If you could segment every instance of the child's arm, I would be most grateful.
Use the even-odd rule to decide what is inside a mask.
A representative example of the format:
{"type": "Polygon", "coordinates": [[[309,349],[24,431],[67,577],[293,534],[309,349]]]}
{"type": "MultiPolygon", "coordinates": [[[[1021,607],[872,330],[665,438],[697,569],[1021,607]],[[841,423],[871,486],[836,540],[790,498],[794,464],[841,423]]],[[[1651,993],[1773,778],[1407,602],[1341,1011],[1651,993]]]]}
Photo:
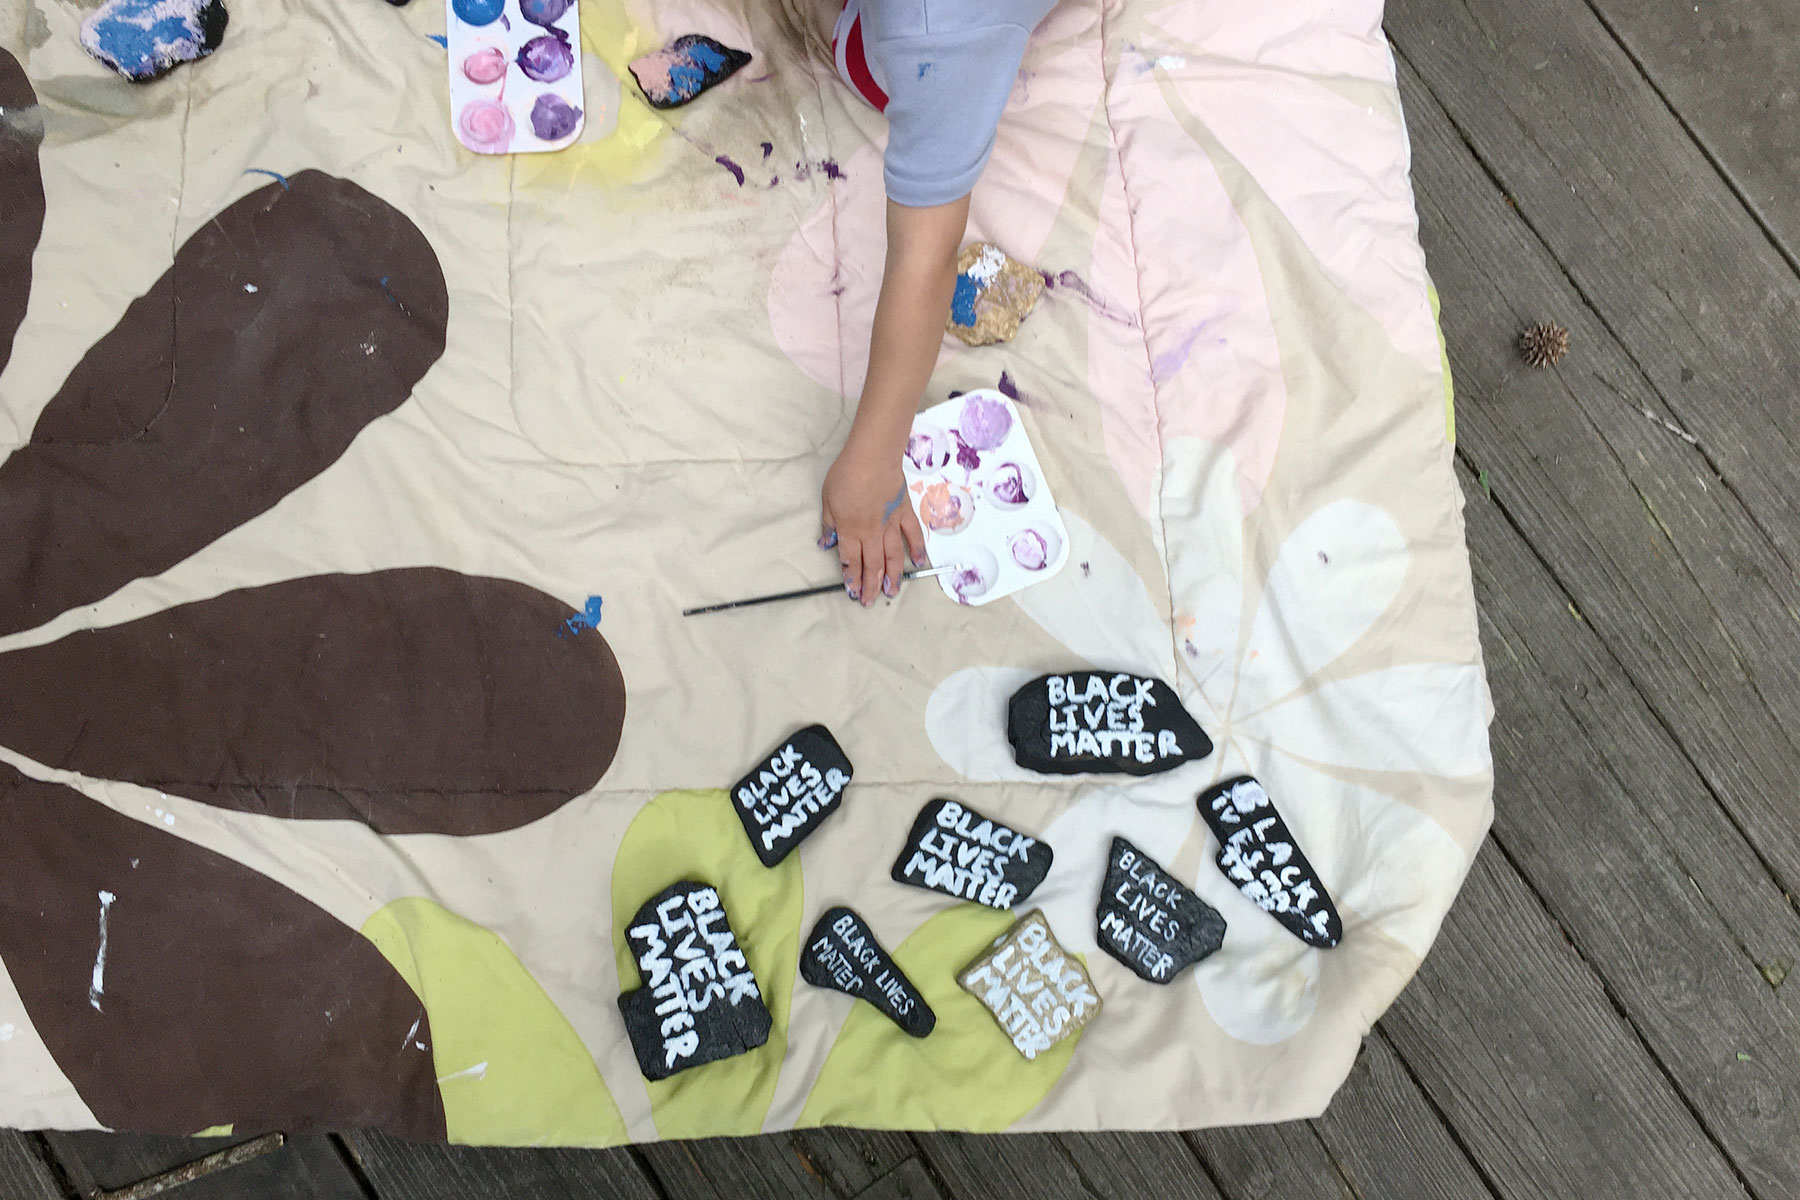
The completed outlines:
{"type": "Polygon", "coordinates": [[[924,562],[924,537],[909,503],[904,499],[901,461],[919,398],[927,386],[941,345],[954,291],[957,257],[967,220],[970,199],[966,197],[930,208],[887,203],[887,246],[885,270],[873,324],[867,377],[847,441],[825,478],[822,494],[824,543],[835,531],[846,587],[866,607],[884,587],[889,596],[897,591],[909,548],[914,563],[924,562]]]}

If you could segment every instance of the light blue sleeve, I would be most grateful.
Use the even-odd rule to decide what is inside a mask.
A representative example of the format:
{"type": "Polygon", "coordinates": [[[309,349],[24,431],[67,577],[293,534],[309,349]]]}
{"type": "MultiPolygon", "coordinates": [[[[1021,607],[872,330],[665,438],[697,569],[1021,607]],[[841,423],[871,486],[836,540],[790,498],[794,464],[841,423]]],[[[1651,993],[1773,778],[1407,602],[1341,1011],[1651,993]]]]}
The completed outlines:
{"type": "Polygon", "coordinates": [[[1014,23],[885,38],[871,45],[870,56],[878,58],[889,91],[889,140],[884,161],[887,196],[896,203],[919,208],[954,201],[971,192],[992,153],[998,123],[1019,71],[1030,31],[1014,23]]]}

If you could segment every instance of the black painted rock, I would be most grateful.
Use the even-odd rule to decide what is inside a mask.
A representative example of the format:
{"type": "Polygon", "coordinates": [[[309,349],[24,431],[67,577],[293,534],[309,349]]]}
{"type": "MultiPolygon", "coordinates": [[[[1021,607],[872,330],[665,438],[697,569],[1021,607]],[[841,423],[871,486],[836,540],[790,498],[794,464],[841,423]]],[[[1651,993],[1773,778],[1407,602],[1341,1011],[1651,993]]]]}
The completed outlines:
{"type": "Polygon", "coordinates": [[[799,971],[804,980],[816,986],[833,989],[867,1001],[911,1036],[921,1038],[928,1036],[935,1027],[936,1016],[921,994],[880,945],[864,921],[850,909],[840,906],[828,910],[814,926],[800,955],[799,971]]]}
{"type": "Polygon", "coordinates": [[[717,891],[704,883],[682,880],[644,903],[625,931],[644,986],[621,995],[618,1001],[643,1076],[658,1081],[686,1069],[740,1054],[766,1043],[773,1023],[748,962],[732,932],[717,891]]]}
{"type": "Polygon", "coordinates": [[[1096,910],[1097,940],[1101,947],[1147,982],[1166,984],[1187,967],[1220,949],[1227,925],[1218,912],[1125,838],[1113,837],[1106,876],[1096,910]]]}
{"type": "Polygon", "coordinates": [[[1306,943],[1323,949],[1337,946],[1342,936],[1342,922],[1326,889],[1258,780],[1240,775],[1217,784],[1199,797],[1199,811],[1220,842],[1216,863],[1240,891],[1306,943]]]}
{"type": "Polygon", "coordinates": [[[689,34],[677,38],[666,47],[632,61],[628,68],[652,107],[663,110],[681,107],[730,76],[752,60],[752,56],[703,35],[689,34]]]}
{"type": "Polygon", "coordinates": [[[813,725],[800,730],[732,788],[733,805],[761,862],[769,868],[777,864],[835,810],[854,770],[836,741],[823,725],[813,725]]]}
{"type": "Polygon", "coordinates": [[[1214,744],[1181,704],[1174,690],[1162,681],[1120,673],[1079,671],[1039,677],[1017,691],[1009,703],[1008,734],[1018,764],[1028,769],[1049,774],[1103,773],[1156,774],[1211,754],[1214,744]]]}
{"type": "Polygon", "coordinates": [[[989,819],[953,800],[940,799],[928,803],[918,814],[905,845],[890,871],[893,880],[1003,910],[1024,901],[1044,879],[1054,858],[1050,846],[989,819]]]}
{"type": "Polygon", "coordinates": [[[1041,910],[1035,910],[1023,918],[957,977],[959,985],[982,1002],[1026,1059],[1030,1060],[1079,1030],[1100,1011],[1101,1001],[1080,961],[1059,947],[1041,910]]]}

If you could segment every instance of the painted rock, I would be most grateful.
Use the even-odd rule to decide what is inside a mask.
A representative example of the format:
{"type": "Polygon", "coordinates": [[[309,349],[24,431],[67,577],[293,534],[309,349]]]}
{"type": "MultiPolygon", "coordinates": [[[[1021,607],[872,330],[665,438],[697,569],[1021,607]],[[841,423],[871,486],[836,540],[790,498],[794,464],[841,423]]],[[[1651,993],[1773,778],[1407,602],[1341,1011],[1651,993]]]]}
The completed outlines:
{"type": "Polygon", "coordinates": [[[83,21],[78,40],[90,55],[132,81],[145,82],[161,76],[181,64],[207,56],[221,44],[229,16],[221,0],[108,0],[83,21]]]}
{"type": "Polygon", "coordinates": [[[687,104],[752,61],[750,54],[731,48],[703,35],[689,34],[678,38],[666,47],[632,61],[628,68],[651,106],[658,109],[671,109],[687,104]]]}
{"type": "Polygon", "coordinates": [[[986,1006],[1023,1056],[1029,1060],[1077,1032],[1100,1011],[1101,1001],[1080,961],[1065,952],[1056,941],[1040,909],[1032,911],[958,976],[958,984],[986,1006]]]}
{"type": "Polygon", "coordinates": [[[704,883],[682,880],[645,902],[624,932],[642,978],[642,988],[622,994],[617,1000],[642,1074],[649,1080],[662,1080],[680,1071],[744,1053],[766,1043],[773,1023],[746,958],[734,936],[717,891],[704,883]]]}
{"type": "Polygon", "coordinates": [[[996,822],[955,801],[940,798],[927,804],[918,814],[905,845],[890,872],[895,881],[1004,910],[1024,901],[1043,880],[1054,860],[1051,846],[996,822]]]}
{"type": "Polygon", "coordinates": [[[1174,690],[1160,680],[1119,673],[1080,671],[1039,677],[1019,689],[1009,703],[1008,736],[1019,766],[1047,774],[1105,773],[1156,774],[1211,754],[1214,744],[1181,704],[1174,690]]]}
{"type": "Polygon", "coordinates": [[[1187,967],[1220,949],[1227,925],[1218,912],[1125,838],[1113,837],[1106,875],[1096,910],[1098,945],[1147,982],[1166,984],[1187,967]]]}
{"type": "Polygon", "coordinates": [[[936,1016],[917,989],[882,948],[864,921],[853,910],[840,906],[828,910],[814,926],[800,955],[799,973],[811,985],[840,991],[868,1002],[908,1034],[919,1039],[928,1036],[936,1026],[936,1016]]]}
{"type": "Polygon", "coordinates": [[[1198,811],[1220,841],[1216,863],[1239,890],[1308,945],[1329,949],[1339,944],[1342,936],[1341,919],[1325,887],[1259,782],[1246,775],[1221,782],[1199,796],[1198,811]]]}
{"type": "Polygon", "coordinates": [[[959,257],[951,311],[946,330],[967,345],[978,346],[1010,341],[1016,334],[1021,322],[1031,313],[1045,288],[1042,274],[1011,259],[995,245],[977,241],[964,248],[959,257]]]}
{"type": "Polygon", "coordinates": [[[853,767],[827,728],[815,724],[799,731],[732,787],[733,806],[762,864],[773,868],[835,810],[853,774],[853,767]]]}

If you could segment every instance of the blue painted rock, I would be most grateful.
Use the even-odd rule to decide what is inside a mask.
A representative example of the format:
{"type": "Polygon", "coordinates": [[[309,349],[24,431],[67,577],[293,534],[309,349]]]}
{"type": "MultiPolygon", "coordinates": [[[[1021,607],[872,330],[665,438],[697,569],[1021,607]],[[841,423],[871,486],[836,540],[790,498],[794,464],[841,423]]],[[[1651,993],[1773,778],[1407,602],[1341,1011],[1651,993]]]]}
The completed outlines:
{"type": "Polygon", "coordinates": [[[1113,837],[1106,874],[1096,910],[1098,945],[1149,983],[1166,984],[1187,967],[1220,949],[1227,925],[1219,913],[1126,838],[1113,837]]]}
{"type": "Polygon", "coordinates": [[[1173,689],[1162,681],[1118,672],[1076,672],[1041,676],[1022,687],[1009,702],[1008,735],[1018,765],[1045,774],[1122,773],[1141,776],[1159,773],[1212,754],[1213,743],[1183,707],[1173,689]]]}
{"type": "Polygon", "coordinates": [[[906,843],[890,872],[895,881],[1004,910],[1024,901],[1040,884],[1054,861],[1051,846],[996,822],[955,801],[940,798],[926,805],[916,817],[906,843]]]}
{"type": "Polygon", "coordinates": [[[684,881],[671,885],[643,904],[624,932],[642,979],[642,988],[622,994],[617,1000],[643,1076],[658,1081],[686,1069],[742,1054],[766,1043],[773,1022],[746,958],[734,936],[717,891],[704,883],[684,881]]]}
{"type": "Polygon", "coordinates": [[[229,16],[221,0],[108,0],[83,22],[78,40],[89,54],[133,82],[150,81],[179,65],[208,55],[221,44],[229,16]]]}
{"type": "Polygon", "coordinates": [[[852,765],[824,725],[813,725],[800,730],[731,788],[732,804],[762,864],[773,868],[835,810],[853,775],[852,765]]]}
{"type": "Polygon", "coordinates": [[[1217,865],[1241,892],[1307,944],[1322,948],[1336,947],[1342,937],[1342,922],[1324,885],[1259,782],[1248,775],[1222,781],[1202,794],[1198,801],[1199,812],[1218,839],[1217,865]]]}
{"type": "Polygon", "coordinates": [[[866,924],[853,910],[840,906],[828,910],[814,926],[801,951],[799,973],[809,984],[840,991],[869,1003],[908,1034],[919,1039],[928,1036],[935,1027],[935,1015],[918,990],[887,954],[866,924]]]}

